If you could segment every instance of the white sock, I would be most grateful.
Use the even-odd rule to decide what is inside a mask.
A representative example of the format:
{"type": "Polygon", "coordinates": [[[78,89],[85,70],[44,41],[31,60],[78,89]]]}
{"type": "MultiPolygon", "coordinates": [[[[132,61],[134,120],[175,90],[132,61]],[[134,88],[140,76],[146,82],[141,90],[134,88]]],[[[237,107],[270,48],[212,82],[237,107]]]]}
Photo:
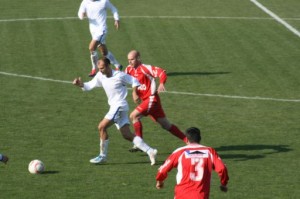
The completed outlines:
{"type": "Polygon", "coordinates": [[[100,139],[100,155],[103,156],[107,157],[108,149],[109,140],[102,141],[102,139],[100,139]]]}
{"type": "Polygon", "coordinates": [[[153,149],[147,144],[138,136],[135,136],[133,140],[133,144],[143,151],[144,152],[148,152],[149,150],[152,151],[153,149]]]}
{"type": "Polygon", "coordinates": [[[115,58],[113,54],[109,51],[108,52],[106,56],[110,61],[112,65],[114,65],[118,70],[120,66],[119,62],[115,59],[115,58]]]}
{"type": "Polygon", "coordinates": [[[97,51],[93,51],[91,54],[91,57],[92,69],[96,69],[98,60],[99,58],[97,51]]]}

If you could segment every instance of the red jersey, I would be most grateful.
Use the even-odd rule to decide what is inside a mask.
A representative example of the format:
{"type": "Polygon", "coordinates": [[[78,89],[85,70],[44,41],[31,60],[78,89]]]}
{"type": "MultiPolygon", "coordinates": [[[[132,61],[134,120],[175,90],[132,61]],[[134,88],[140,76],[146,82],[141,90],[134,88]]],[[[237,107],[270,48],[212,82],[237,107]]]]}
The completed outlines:
{"type": "Polygon", "coordinates": [[[167,173],[176,167],[178,171],[176,176],[177,184],[175,187],[175,199],[209,199],[210,186],[211,174],[212,170],[216,171],[220,177],[221,185],[226,185],[229,179],[227,169],[217,153],[213,148],[204,146],[199,144],[191,144],[186,146],[179,148],[172,153],[161,167],[160,167],[156,177],[156,181],[163,181],[167,178],[167,173]]]}
{"type": "Polygon", "coordinates": [[[155,78],[159,78],[159,82],[161,83],[165,83],[167,79],[166,71],[161,68],[154,66],[142,64],[135,68],[131,66],[130,65],[126,67],[125,72],[126,73],[134,77],[139,81],[141,85],[138,87],[137,92],[138,95],[141,100],[145,100],[146,99],[150,96],[155,94],[156,92],[156,85],[155,78]]]}

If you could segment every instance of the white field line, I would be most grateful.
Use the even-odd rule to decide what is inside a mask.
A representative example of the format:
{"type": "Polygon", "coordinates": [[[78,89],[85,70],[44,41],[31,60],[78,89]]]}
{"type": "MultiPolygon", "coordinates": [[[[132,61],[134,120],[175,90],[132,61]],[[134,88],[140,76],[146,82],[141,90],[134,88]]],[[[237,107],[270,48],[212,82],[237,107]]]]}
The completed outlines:
{"type": "MultiPolygon", "coordinates": [[[[268,17],[234,17],[210,16],[122,16],[119,18],[136,19],[140,19],[144,18],[149,19],[219,19],[238,20],[274,20],[274,18],[268,17]]],[[[9,19],[0,19],[0,22],[9,22],[28,21],[39,21],[58,20],[71,20],[78,19],[79,21],[78,17],[46,17],[44,18],[29,18],[9,19]]],[[[284,18],[282,19],[289,20],[300,20],[300,18],[284,18]]],[[[108,16],[108,18],[112,18],[112,16],[108,16]]]]}
{"type": "MultiPolygon", "coordinates": [[[[300,99],[287,99],[271,98],[263,97],[255,96],[257,97],[238,96],[225,95],[215,94],[209,94],[197,93],[185,92],[169,91],[165,91],[165,93],[175,94],[180,95],[199,96],[211,97],[226,98],[238,99],[253,100],[260,100],[271,101],[290,102],[300,102],[300,99]]],[[[28,75],[24,75],[12,73],[9,73],[0,71],[0,75],[12,76],[16,77],[34,79],[44,81],[48,81],[52,82],[63,83],[72,84],[72,82],[71,81],[57,80],[49,78],[37,77],[28,75]]]]}
{"type": "Polygon", "coordinates": [[[39,80],[44,81],[48,81],[62,83],[71,83],[69,84],[73,83],[71,81],[57,80],[48,78],[38,77],[27,75],[25,75],[10,73],[0,71],[0,73],[1,75],[12,76],[26,78],[39,80]]]}
{"type": "Polygon", "coordinates": [[[300,37],[300,32],[285,21],[274,13],[268,9],[260,3],[258,1],[254,0],[249,0],[252,2],[258,7],[277,21],[283,25],[289,30],[299,37],[300,37]]]}

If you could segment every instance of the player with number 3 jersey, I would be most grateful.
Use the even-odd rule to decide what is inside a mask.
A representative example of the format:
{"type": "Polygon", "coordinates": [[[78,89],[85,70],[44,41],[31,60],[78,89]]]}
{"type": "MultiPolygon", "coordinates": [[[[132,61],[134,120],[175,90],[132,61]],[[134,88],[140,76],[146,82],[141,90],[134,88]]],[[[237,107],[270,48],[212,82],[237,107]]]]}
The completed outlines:
{"type": "Polygon", "coordinates": [[[167,177],[168,172],[177,167],[178,173],[177,171],[176,180],[177,182],[175,188],[175,199],[208,199],[209,197],[211,176],[212,170],[218,173],[220,180],[221,185],[220,190],[226,192],[227,190],[227,184],[229,179],[227,169],[215,149],[199,144],[201,139],[200,132],[198,128],[192,127],[186,130],[186,135],[188,139],[188,145],[177,149],[168,157],[164,164],[160,167],[156,177],[157,182],[156,187],[158,189],[162,188],[164,184],[164,181],[167,177]]]}

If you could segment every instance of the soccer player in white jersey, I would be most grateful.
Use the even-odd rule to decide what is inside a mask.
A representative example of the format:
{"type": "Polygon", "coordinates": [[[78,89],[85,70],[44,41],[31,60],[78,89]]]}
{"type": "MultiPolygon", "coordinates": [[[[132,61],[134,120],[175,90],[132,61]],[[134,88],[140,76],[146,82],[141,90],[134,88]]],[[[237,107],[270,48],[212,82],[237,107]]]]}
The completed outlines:
{"type": "Polygon", "coordinates": [[[159,169],[156,176],[156,188],[159,189],[163,188],[164,184],[164,180],[168,177],[168,172],[177,167],[177,172],[176,179],[177,183],[175,187],[175,199],[208,199],[209,197],[211,180],[211,175],[212,169],[218,173],[220,180],[220,190],[227,193],[227,185],[229,178],[226,166],[225,165],[217,153],[213,148],[201,145],[200,143],[201,139],[200,131],[197,127],[192,127],[186,130],[186,134],[188,141],[187,146],[181,147],[177,149],[169,156],[165,162],[159,169]]]}
{"type": "Polygon", "coordinates": [[[113,15],[115,28],[118,30],[119,28],[119,16],[118,11],[114,5],[108,0],[83,0],[79,8],[78,16],[82,21],[86,16],[89,21],[89,27],[92,39],[89,45],[89,49],[91,58],[92,66],[92,70],[89,75],[90,77],[94,77],[97,72],[96,67],[97,69],[97,62],[99,58],[97,47],[103,56],[107,57],[110,61],[118,70],[122,70],[122,67],[111,52],[109,52],[105,43],[105,39],[107,34],[107,26],[106,22],[107,18],[107,14],[106,9],[110,9],[113,15]]]}
{"type": "Polygon", "coordinates": [[[90,160],[91,163],[104,163],[107,159],[108,146],[109,142],[107,130],[114,123],[125,139],[130,141],[140,149],[148,154],[152,165],[154,165],[157,152],[157,150],[152,148],[145,143],[142,138],[133,134],[130,130],[129,126],[130,122],[128,116],[128,112],[129,108],[128,104],[126,100],[127,93],[127,89],[126,84],[132,84],[133,93],[132,94],[134,99],[138,98],[136,91],[137,88],[140,84],[137,79],[123,72],[111,69],[109,59],[104,57],[99,60],[97,66],[99,71],[93,79],[89,82],[83,83],[80,77],[74,79],[73,84],[82,88],[83,91],[88,91],[94,88],[99,87],[103,87],[107,96],[110,108],[108,112],[99,124],[98,127],[100,139],[100,155],[90,160]]]}

